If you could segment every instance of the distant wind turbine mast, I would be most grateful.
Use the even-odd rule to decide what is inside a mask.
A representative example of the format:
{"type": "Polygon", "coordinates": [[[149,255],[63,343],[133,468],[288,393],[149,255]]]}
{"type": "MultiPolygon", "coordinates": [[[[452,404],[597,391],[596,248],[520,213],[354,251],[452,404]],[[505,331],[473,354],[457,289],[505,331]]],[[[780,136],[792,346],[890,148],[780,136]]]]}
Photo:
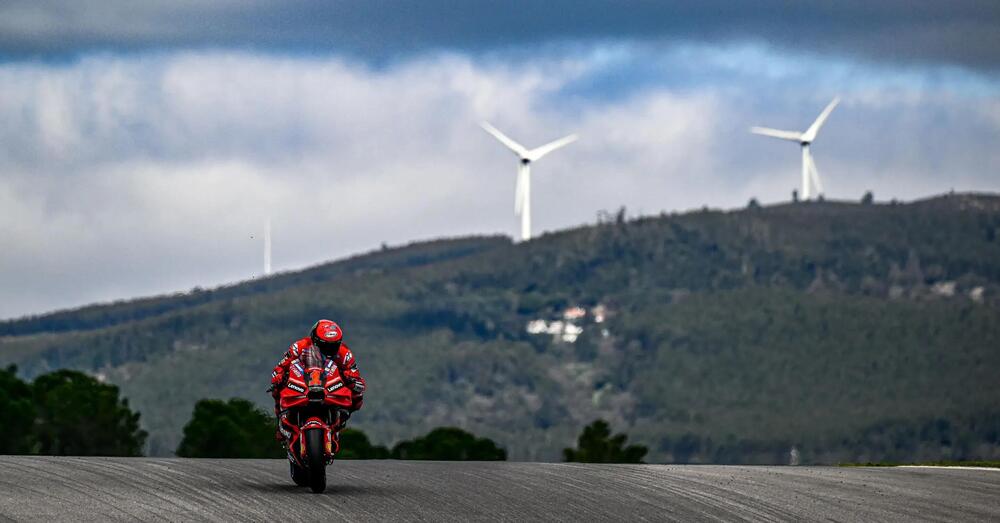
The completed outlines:
{"type": "Polygon", "coordinates": [[[531,236],[530,176],[530,165],[544,156],[577,140],[578,136],[574,134],[564,137],[533,149],[527,149],[507,136],[487,122],[481,122],[482,128],[494,137],[518,156],[519,160],[515,192],[515,215],[521,216],[521,241],[530,240],[531,236]]]}
{"type": "Polygon", "coordinates": [[[802,199],[807,200],[813,196],[812,188],[816,188],[814,193],[818,196],[823,194],[823,189],[815,163],[811,157],[810,146],[815,139],[819,130],[830,114],[840,101],[839,97],[833,99],[805,132],[786,131],[754,126],[750,129],[752,133],[800,143],[802,154],[802,199]]]}

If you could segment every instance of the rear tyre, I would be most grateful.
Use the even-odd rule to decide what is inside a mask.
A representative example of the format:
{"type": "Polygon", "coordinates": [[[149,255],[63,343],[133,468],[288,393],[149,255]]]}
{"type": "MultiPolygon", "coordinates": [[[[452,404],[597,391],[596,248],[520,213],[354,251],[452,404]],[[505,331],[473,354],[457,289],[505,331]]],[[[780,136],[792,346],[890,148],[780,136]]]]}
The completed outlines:
{"type": "Polygon", "coordinates": [[[309,486],[314,493],[320,493],[324,491],[326,487],[326,482],[325,471],[326,467],[325,448],[325,436],[323,430],[315,429],[306,431],[305,435],[306,441],[306,452],[307,450],[306,462],[308,469],[309,486]]]}
{"type": "Polygon", "coordinates": [[[290,461],[290,472],[291,478],[296,485],[301,487],[305,486],[309,486],[309,477],[308,470],[290,461]]]}

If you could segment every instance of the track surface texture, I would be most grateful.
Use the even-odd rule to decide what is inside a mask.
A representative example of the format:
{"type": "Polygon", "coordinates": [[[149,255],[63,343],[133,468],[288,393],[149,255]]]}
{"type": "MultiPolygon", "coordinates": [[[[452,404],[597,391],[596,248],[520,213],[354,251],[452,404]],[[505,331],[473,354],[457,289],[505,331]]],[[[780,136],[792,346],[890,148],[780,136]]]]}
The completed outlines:
{"type": "Polygon", "coordinates": [[[50,521],[164,520],[255,521],[537,520],[556,521],[609,520],[720,520],[953,521],[1000,520],[1000,471],[902,468],[771,467],[566,464],[372,461],[340,461],[328,468],[328,491],[318,495],[290,483],[286,461],[114,458],[0,457],[0,519],[50,521]]]}

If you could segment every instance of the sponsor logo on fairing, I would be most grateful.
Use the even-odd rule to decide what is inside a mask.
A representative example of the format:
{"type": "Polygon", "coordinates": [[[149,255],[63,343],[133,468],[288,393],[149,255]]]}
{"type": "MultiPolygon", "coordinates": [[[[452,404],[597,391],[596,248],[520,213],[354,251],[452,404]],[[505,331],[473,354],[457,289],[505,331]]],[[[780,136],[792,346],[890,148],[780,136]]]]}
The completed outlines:
{"type": "Polygon", "coordinates": [[[339,381],[327,387],[327,391],[332,392],[336,391],[344,386],[343,383],[339,381]]]}
{"type": "Polygon", "coordinates": [[[290,389],[298,392],[303,393],[305,392],[304,388],[301,387],[293,383],[290,383],[286,386],[290,389]]]}

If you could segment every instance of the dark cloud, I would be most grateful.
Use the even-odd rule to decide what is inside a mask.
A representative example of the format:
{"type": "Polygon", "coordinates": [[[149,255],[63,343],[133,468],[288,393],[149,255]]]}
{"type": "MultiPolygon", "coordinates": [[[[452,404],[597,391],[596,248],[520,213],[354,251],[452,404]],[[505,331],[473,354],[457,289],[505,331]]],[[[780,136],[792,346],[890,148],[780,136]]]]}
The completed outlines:
{"type": "Polygon", "coordinates": [[[786,49],[854,57],[866,61],[947,64],[994,71],[1000,68],[1000,3],[995,0],[847,0],[829,1],[773,0],[742,1],[724,0],[668,1],[572,0],[470,0],[458,3],[451,0],[395,1],[391,0],[281,1],[159,1],[105,0],[99,1],[9,0],[0,5],[0,55],[15,59],[34,57],[56,58],[96,50],[132,50],[215,47],[348,53],[369,60],[384,60],[430,50],[485,51],[504,48],[526,49],[536,45],[612,39],[666,42],[679,40],[711,43],[758,42],[786,49]]]}

